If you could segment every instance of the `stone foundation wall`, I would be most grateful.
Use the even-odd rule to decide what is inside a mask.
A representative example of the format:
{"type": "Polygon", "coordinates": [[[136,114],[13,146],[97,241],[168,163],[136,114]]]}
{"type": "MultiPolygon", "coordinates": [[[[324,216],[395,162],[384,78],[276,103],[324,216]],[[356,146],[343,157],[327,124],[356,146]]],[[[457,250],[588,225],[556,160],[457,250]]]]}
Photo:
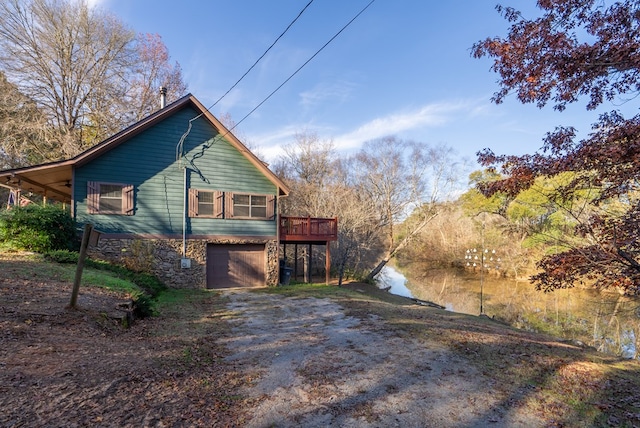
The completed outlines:
{"type": "Polygon", "coordinates": [[[182,254],[182,239],[115,239],[101,238],[97,246],[89,250],[90,257],[120,264],[134,270],[149,272],[155,275],[167,285],[175,288],[192,289],[201,289],[206,288],[206,266],[207,244],[265,244],[266,270],[266,286],[276,286],[279,281],[278,242],[274,240],[265,240],[261,241],[241,239],[205,240],[187,240],[186,258],[190,259],[190,268],[183,268],[181,264],[182,254]]]}

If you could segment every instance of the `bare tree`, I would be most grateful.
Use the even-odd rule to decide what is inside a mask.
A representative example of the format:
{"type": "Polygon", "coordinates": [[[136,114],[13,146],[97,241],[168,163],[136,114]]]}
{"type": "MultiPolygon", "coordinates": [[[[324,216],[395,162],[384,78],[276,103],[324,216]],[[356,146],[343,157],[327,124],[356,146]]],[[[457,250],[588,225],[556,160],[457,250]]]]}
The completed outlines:
{"type": "Polygon", "coordinates": [[[276,167],[277,173],[287,181],[293,191],[285,203],[285,212],[301,215],[338,217],[338,240],[334,247],[332,257],[338,269],[340,283],[347,271],[363,271],[378,263],[367,277],[372,278],[436,216],[439,208],[438,202],[444,199],[464,175],[458,171],[464,166],[454,156],[452,149],[443,146],[431,147],[425,144],[401,140],[393,136],[365,143],[360,151],[347,160],[340,160],[331,141],[322,141],[314,134],[302,134],[296,135],[296,142],[285,148],[285,154],[276,167]],[[408,218],[404,223],[403,236],[397,240],[395,226],[408,218]]]}
{"type": "Polygon", "coordinates": [[[338,217],[338,239],[332,246],[332,255],[333,265],[337,268],[340,285],[348,272],[363,271],[380,252],[382,240],[375,219],[372,215],[374,211],[373,204],[366,195],[349,185],[349,172],[335,151],[332,141],[319,139],[315,133],[298,133],[294,142],[285,148],[283,157],[275,165],[276,173],[280,175],[292,189],[290,196],[284,200],[284,212],[296,215],[320,217],[338,217]]]}
{"type": "Polygon", "coordinates": [[[341,285],[349,271],[356,273],[364,271],[371,266],[371,261],[377,259],[384,250],[384,240],[377,225],[375,213],[372,202],[354,188],[343,184],[338,184],[332,190],[335,213],[339,217],[338,226],[338,239],[331,254],[338,272],[338,285],[341,285]]]}
{"type": "Polygon", "coordinates": [[[171,65],[169,52],[160,35],[156,34],[139,34],[135,40],[136,58],[130,83],[131,87],[128,92],[128,104],[135,107],[135,116],[131,117],[132,122],[138,121],[152,113],[158,108],[158,89],[164,86],[167,90],[167,100],[174,100],[183,95],[187,89],[187,85],[183,80],[181,66],[176,62],[171,65]]]}
{"type": "Polygon", "coordinates": [[[13,85],[7,81],[0,71],[0,168],[4,169],[23,166],[48,160],[48,157],[51,147],[45,143],[48,138],[48,130],[46,118],[31,99],[25,96],[13,85]]]}
{"type": "Polygon", "coordinates": [[[151,114],[159,109],[159,88],[164,87],[167,91],[167,100],[172,101],[183,95],[187,89],[187,85],[183,80],[181,68],[178,63],[171,64],[168,49],[158,34],[139,34],[132,43],[133,49],[131,53],[133,59],[124,79],[115,82],[111,85],[95,88],[93,94],[87,101],[89,119],[83,123],[83,140],[85,144],[98,142],[107,136],[111,135],[151,114]],[[113,96],[120,93],[118,97],[113,96]]]}
{"type": "MultiPolygon", "coordinates": [[[[10,82],[14,83],[23,94],[35,102],[44,113],[57,134],[57,149],[53,155],[58,158],[70,156],[132,122],[150,111],[149,97],[145,96],[149,87],[163,80],[168,83],[182,82],[179,67],[170,67],[166,50],[157,36],[136,39],[135,33],[114,16],[96,8],[90,8],[85,0],[0,0],[0,66],[10,82]]],[[[184,86],[177,85],[175,91],[183,91],[184,86]]]]}
{"type": "Polygon", "coordinates": [[[23,93],[38,103],[61,134],[67,136],[75,134],[88,113],[87,102],[94,92],[109,86],[118,87],[113,82],[121,79],[134,53],[130,48],[133,34],[112,16],[94,11],[84,1],[70,2],[59,0],[5,0],[0,3],[0,58],[9,80],[15,82],[23,93]]]}
{"type": "Polygon", "coordinates": [[[438,201],[444,199],[456,185],[461,177],[460,170],[463,165],[454,159],[453,149],[443,146],[431,147],[424,143],[401,140],[393,136],[366,142],[361,150],[351,160],[352,184],[373,201],[373,209],[377,217],[378,227],[386,232],[387,251],[366,279],[373,279],[391,259],[403,248],[438,214],[438,201]],[[412,214],[413,220],[405,228],[405,234],[400,240],[396,240],[395,225],[412,214]]]}
{"type": "Polygon", "coordinates": [[[284,155],[276,167],[277,172],[288,180],[295,190],[285,201],[285,207],[288,211],[297,215],[306,215],[320,217],[333,215],[327,212],[328,201],[332,196],[331,188],[336,176],[335,172],[338,167],[337,155],[331,140],[322,140],[314,133],[301,132],[295,135],[295,141],[284,148],[284,155]]]}

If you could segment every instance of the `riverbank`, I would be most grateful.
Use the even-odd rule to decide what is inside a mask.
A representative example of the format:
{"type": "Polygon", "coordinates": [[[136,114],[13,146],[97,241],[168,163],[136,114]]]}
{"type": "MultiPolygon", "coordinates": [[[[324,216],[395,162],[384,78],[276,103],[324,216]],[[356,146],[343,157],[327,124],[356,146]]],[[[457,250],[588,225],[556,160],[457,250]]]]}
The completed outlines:
{"type": "Polygon", "coordinates": [[[578,288],[563,289],[548,293],[536,290],[528,281],[517,280],[489,275],[482,277],[477,273],[455,269],[429,269],[413,265],[395,271],[392,277],[408,291],[401,294],[436,303],[451,311],[477,315],[482,311],[486,315],[518,328],[547,334],[567,340],[586,344],[611,355],[635,358],[639,355],[640,334],[639,299],[629,296],[625,296],[613,291],[578,288]]]}

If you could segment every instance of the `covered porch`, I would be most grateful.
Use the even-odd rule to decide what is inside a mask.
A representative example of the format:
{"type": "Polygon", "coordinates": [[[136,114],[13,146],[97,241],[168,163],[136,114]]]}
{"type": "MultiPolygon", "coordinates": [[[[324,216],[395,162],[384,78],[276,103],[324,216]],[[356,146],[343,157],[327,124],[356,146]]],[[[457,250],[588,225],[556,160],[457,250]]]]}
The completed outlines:
{"type": "Polygon", "coordinates": [[[331,259],[330,256],[330,242],[337,240],[338,229],[337,226],[337,218],[293,217],[295,216],[279,216],[279,238],[280,242],[283,246],[284,261],[285,267],[287,262],[287,245],[294,245],[294,262],[293,271],[296,276],[298,272],[298,246],[301,245],[305,246],[306,252],[303,265],[304,277],[304,282],[311,282],[311,257],[313,245],[325,245],[325,282],[329,284],[330,278],[331,259]]]}

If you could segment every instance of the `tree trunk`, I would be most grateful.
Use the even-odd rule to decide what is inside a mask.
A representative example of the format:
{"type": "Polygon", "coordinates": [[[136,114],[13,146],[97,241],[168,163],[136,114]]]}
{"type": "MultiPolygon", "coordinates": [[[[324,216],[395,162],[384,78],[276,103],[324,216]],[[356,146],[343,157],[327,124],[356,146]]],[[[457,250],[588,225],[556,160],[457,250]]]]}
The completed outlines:
{"type": "Polygon", "coordinates": [[[380,272],[389,261],[397,255],[397,253],[408,245],[414,236],[416,236],[437,214],[435,213],[431,213],[421,221],[416,228],[412,231],[399,243],[394,247],[389,250],[385,256],[371,272],[367,276],[365,280],[368,282],[373,280],[376,275],[380,273],[380,272]]]}
{"type": "Polygon", "coordinates": [[[393,256],[389,253],[386,257],[381,260],[378,264],[367,276],[365,280],[368,282],[373,280],[374,277],[380,273],[380,272],[384,267],[390,260],[393,256]]]}

